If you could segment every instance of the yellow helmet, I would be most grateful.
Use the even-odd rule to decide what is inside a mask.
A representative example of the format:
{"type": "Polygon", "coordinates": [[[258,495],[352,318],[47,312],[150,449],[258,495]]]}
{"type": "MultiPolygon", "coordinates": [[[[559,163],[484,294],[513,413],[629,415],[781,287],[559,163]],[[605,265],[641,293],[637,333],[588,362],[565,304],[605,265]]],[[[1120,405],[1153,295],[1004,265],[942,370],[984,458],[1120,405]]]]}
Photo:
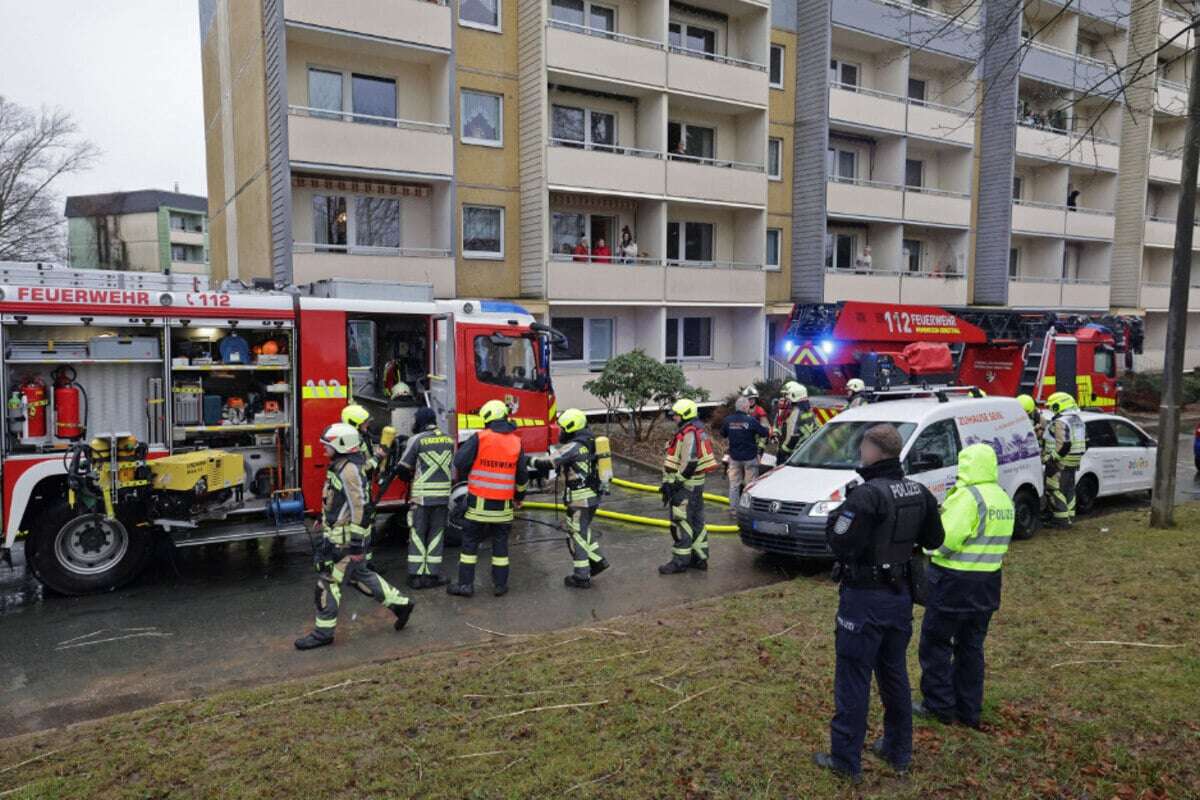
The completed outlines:
{"type": "Polygon", "coordinates": [[[347,423],[334,423],[326,429],[321,438],[322,443],[333,449],[336,453],[343,454],[357,452],[361,444],[361,439],[357,429],[347,423]]]}
{"type": "Polygon", "coordinates": [[[851,378],[846,382],[845,387],[848,392],[855,392],[855,393],[864,391],[866,388],[865,382],[859,378],[851,378]]]}
{"type": "Polygon", "coordinates": [[[1059,391],[1051,394],[1047,400],[1047,406],[1053,414],[1059,414],[1077,408],[1075,400],[1068,393],[1059,391]]]}
{"type": "Polygon", "coordinates": [[[693,400],[686,398],[682,398],[674,402],[671,408],[671,413],[684,421],[695,419],[698,415],[698,406],[693,400]]]}
{"type": "Polygon", "coordinates": [[[560,413],[558,417],[559,424],[563,432],[570,434],[577,432],[586,426],[587,422],[586,416],[581,410],[574,408],[570,408],[560,413]]]}
{"type": "Polygon", "coordinates": [[[1033,397],[1027,394],[1022,394],[1017,398],[1021,406],[1028,415],[1033,415],[1036,411],[1036,403],[1033,397]]]}
{"type": "Polygon", "coordinates": [[[485,425],[497,421],[508,419],[509,411],[507,405],[501,400],[488,400],[481,408],[479,413],[485,425]]]}
{"type": "Polygon", "coordinates": [[[356,404],[345,406],[341,413],[341,422],[357,428],[369,420],[369,414],[367,410],[360,405],[356,404]]]}

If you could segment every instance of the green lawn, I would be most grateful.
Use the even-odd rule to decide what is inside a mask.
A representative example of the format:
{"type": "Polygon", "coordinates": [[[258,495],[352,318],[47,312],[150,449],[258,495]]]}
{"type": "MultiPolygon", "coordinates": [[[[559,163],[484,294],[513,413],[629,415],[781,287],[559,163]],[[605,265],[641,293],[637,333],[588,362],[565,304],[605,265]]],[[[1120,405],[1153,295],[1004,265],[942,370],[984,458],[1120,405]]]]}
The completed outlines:
{"type": "MultiPolygon", "coordinates": [[[[809,753],[826,747],[832,703],[834,585],[816,577],[550,635],[496,636],[484,645],[374,665],[319,678],[228,693],[8,741],[5,765],[0,767],[0,798],[204,797],[345,798],[805,798],[856,795],[810,765],[809,753]]],[[[1015,544],[1005,571],[1005,605],[991,626],[985,733],[919,723],[913,778],[901,782],[868,757],[862,795],[901,798],[1200,798],[1200,577],[1200,507],[1182,508],[1177,532],[1148,532],[1145,512],[1128,512],[1082,523],[1074,530],[1015,544]],[[1140,647],[1098,641],[1172,645],[1140,647]]],[[[910,651],[913,682],[917,677],[915,643],[910,651]]],[[[872,729],[879,730],[878,703],[874,704],[872,729]]]]}

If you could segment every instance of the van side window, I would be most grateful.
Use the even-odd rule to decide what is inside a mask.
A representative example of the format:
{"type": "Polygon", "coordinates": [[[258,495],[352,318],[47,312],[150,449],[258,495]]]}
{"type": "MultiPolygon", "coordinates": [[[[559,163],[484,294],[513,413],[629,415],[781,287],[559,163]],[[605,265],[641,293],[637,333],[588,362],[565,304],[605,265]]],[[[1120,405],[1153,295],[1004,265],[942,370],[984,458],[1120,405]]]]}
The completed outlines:
{"type": "Polygon", "coordinates": [[[1112,430],[1111,423],[1107,420],[1093,420],[1086,423],[1086,438],[1088,448],[1117,447],[1117,441],[1112,430]]]}
{"type": "Polygon", "coordinates": [[[909,452],[904,464],[905,472],[911,474],[924,472],[934,469],[956,466],[960,444],[956,426],[953,419],[946,419],[931,424],[919,434],[909,452]]]}

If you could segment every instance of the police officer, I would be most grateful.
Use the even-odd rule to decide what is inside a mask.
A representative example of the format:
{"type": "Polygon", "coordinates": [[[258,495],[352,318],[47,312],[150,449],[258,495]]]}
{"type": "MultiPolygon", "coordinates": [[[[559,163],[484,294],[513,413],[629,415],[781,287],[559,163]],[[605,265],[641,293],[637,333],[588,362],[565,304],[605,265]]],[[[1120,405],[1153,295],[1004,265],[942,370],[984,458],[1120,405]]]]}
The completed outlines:
{"type": "Polygon", "coordinates": [[[677,421],[677,430],[667,448],[660,491],[663,501],[670,509],[671,534],[673,539],[672,560],[658,567],[660,574],[676,574],[691,569],[708,570],[708,541],[703,498],[706,475],[718,468],[708,433],[698,421],[698,407],[694,401],[686,398],[676,401],[671,408],[671,416],[677,421]]]}
{"type": "Polygon", "coordinates": [[[867,429],[860,444],[862,483],[849,490],[845,501],[827,520],[826,539],[837,561],[835,573],[841,583],[836,629],[835,714],[831,722],[831,752],[814,754],[813,762],[857,783],[861,778],[861,753],[866,731],[872,672],[876,675],[884,708],[884,735],[871,749],[899,771],[906,771],[911,760],[912,706],[905,654],[912,633],[911,561],[916,545],[930,550],[942,546],[944,535],[934,496],[923,486],[905,478],[899,459],[903,441],[893,425],[881,424],[867,429]]]}
{"type": "Polygon", "coordinates": [[[805,441],[817,431],[819,427],[809,403],[807,390],[802,384],[794,383],[787,391],[787,398],[789,402],[789,413],[780,426],[780,443],[778,453],[778,462],[782,463],[805,441]]]}
{"type": "Polygon", "coordinates": [[[323,493],[322,524],[322,541],[317,553],[318,580],[315,600],[317,612],[314,632],[295,641],[296,649],[305,650],[332,644],[344,585],[348,584],[392,610],[396,617],[395,630],[403,630],[415,605],[378,575],[365,567],[364,554],[369,532],[363,525],[368,491],[363,473],[364,460],[359,434],[354,428],[343,423],[334,423],[323,433],[321,440],[330,461],[323,493]]]}
{"type": "Polygon", "coordinates": [[[859,378],[851,378],[846,382],[845,386],[847,394],[847,407],[852,408],[867,404],[866,387],[865,382],[859,378]]]}
{"type": "Polygon", "coordinates": [[[1050,526],[1057,528],[1070,528],[1075,514],[1075,483],[1076,473],[1086,449],[1086,428],[1074,398],[1064,392],[1054,392],[1047,400],[1047,407],[1052,415],[1045,427],[1043,438],[1043,460],[1045,467],[1045,489],[1049,499],[1051,515],[1050,526]]]}
{"type": "Polygon", "coordinates": [[[567,508],[566,519],[569,532],[568,547],[572,557],[573,573],[563,578],[567,587],[584,589],[591,588],[591,578],[608,569],[609,563],[599,551],[599,534],[593,532],[592,523],[599,506],[601,495],[608,493],[608,486],[601,482],[599,475],[594,434],[588,429],[586,415],[579,409],[571,408],[562,412],[558,418],[563,446],[549,455],[534,459],[535,466],[547,473],[551,468],[564,470],[566,477],[564,502],[567,508]]]}
{"type": "Polygon", "coordinates": [[[414,589],[433,588],[447,583],[441,574],[443,539],[452,484],[452,463],[454,452],[454,440],[438,429],[436,415],[432,409],[424,407],[416,411],[412,435],[399,459],[398,474],[409,482],[409,500],[408,523],[410,531],[408,561],[408,586],[414,589]]]}
{"type": "Polygon", "coordinates": [[[1034,429],[1035,434],[1039,443],[1042,442],[1044,431],[1044,422],[1033,397],[1027,394],[1022,394],[1017,398],[1021,406],[1027,415],[1034,429]]]}
{"type": "Polygon", "coordinates": [[[730,513],[736,514],[743,486],[754,480],[757,475],[759,466],[758,455],[759,440],[769,437],[769,430],[751,413],[749,397],[741,396],[735,402],[735,411],[723,419],[720,434],[728,440],[728,471],[730,513]]]}
{"type": "Polygon", "coordinates": [[[509,409],[502,400],[490,400],[483,405],[479,413],[485,427],[461,445],[453,461],[454,471],[459,480],[466,477],[468,489],[458,581],[447,586],[448,594],[471,598],[474,593],[474,580],[480,542],[486,538],[492,538],[492,553],[491,562],[494,594],[498,597],[507,593],[509,574],[509,542],[514,505],[519,505],[527,488],[527,460],[515,425],[508,419],[509,409]]]}
{"type": "Polygon", "coordinates": [[[940,515],[946,538],[941,546],[930,552],[931,565],[927,573],[928,595],[919,644],[922,701],[914,705],[913,711],[917,716],[937,718],[945,723],[956,721],[978,729],[982,707],[984,675],[984,642],[992,614],[999,608],[1001,592],[1001,566],[1012,536],[1015,517],[1014,504],[1000,484],[996,451],[988,444],[973,444],[960,451],[956,483],[945,499],[940,515]]]}

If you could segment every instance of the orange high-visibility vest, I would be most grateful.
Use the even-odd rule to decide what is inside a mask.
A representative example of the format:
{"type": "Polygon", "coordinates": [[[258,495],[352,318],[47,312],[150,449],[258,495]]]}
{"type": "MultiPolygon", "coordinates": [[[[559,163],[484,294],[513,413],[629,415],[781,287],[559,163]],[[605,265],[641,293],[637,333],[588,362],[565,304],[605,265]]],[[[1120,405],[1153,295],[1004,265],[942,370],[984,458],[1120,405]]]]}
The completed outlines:
{"type": "Polygon", "coordinates": [[[485,428],[478,433],[478,450],[468,478],[468,490],[471,495],[492,500],[511,500],[515,497],[517,467],[522,444],[520,438],[515,432],[501,433],[485,428]]]}

